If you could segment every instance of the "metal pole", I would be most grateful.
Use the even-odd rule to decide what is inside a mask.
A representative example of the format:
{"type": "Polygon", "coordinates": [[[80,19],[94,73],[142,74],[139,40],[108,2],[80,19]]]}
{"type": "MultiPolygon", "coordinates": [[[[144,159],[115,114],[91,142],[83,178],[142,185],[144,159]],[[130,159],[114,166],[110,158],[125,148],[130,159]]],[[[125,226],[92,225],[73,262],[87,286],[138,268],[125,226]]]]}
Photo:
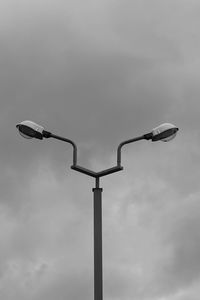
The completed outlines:
{"type": "Polygon", "coordinates": [[[94,300],[103,300],[103,286],[102,255],[102,188],[99,188],[99,178],[96,178],[96,186],[93,190],[94,194],[94,300]]]}

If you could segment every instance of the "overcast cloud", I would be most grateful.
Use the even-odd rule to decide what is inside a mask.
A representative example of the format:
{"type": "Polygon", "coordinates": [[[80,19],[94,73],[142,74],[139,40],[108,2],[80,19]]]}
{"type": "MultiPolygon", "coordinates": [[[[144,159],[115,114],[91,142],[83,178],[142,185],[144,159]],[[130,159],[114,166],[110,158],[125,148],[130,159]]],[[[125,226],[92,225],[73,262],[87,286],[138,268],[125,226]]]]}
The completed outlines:
{"type": "Polygon", "coordinates": [[[178,137],[169,143],[140,142],[124,147],[122,158],[124,171],[102,179],[103,195],[103,228],[104,298],[110,300],[198,300],[200,292],[200,190],[199,186],[200,170],[200,131],[199,127],[200,97],[200,3],[196,0],[170,0],[166,1],[152,0],[64,0],[50,1],[44,0],[1,0],[0,5],[0,130],[1,140],[0,163],[0,299],[5,300],[62,300],[93,299],[93,235],[92,180],[71,170],[72,154],[71,146],[54,140],[24,140],[18,134],[14,125],[23,120],[31,120],[43,125],[45,129],[74,140],[78,146],[79,165],[99,171],[116,165],[116,146],[122,141],[147,132],[161,123],[172,122],[180,128],[178,137]]]}

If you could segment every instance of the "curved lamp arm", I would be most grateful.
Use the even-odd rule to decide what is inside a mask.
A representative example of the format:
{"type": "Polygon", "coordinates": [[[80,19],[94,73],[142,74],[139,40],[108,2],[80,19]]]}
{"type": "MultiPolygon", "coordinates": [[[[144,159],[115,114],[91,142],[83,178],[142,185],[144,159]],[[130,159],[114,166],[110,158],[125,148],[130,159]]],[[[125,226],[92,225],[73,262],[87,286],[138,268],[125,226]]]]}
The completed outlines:
{"type": "Polygon", "coordinates": [[[121,151],[123,146],[127,144],[135,142],[141,140],[145,139],[146,140],[152,139],[152,133],[149,133],[138,137],[127,140],[120,143],[117,149],[117,166],[120,167],[121,167],[121,151]]]}
{"type": "Polygon", "coordinates": [[[72,140],[59,136],[46,131],[43,131],[43,136],[46,138],[51,138],[49,137],[66,142],[72,145],[73,149],[73,166],[76,166],[77,164],[77,147],[76,145],[72,140]]]}
{"type": "Polygon", "coordinates": [[[24,138],[29,139],[34,138],[42,140],[44,138],[52,138],[66,142],[72,145],[73,149],[73,166],[76,165],[77,165],[77,147],[75,143],[71,140],[57,135],[51,133],[51,132],[44,130],[44,128],[40,125],[28,120],[26,120],[16,125],[16,126],[19,131],[19,132],[24,138]]]}

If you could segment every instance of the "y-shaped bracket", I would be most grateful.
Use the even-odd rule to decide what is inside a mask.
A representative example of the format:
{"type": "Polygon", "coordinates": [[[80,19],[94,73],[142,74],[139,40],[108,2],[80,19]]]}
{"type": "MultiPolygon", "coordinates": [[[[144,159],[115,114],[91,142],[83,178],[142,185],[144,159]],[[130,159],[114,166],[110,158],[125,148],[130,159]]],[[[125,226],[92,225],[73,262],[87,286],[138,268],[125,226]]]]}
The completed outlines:
{"type": "Polygon", "coordinates": [[[152,138],[152,133],[146,134],[123,142],[118,146],[117,153],[117,165],[111,168],[103,170],[99,172],[95,172],[93,171],[78,165],[77,162],[77,147],[75,143],[71,140],[63,137],[58,136],[46,131],[43,131],[43,137],[48,138],[52,138],[66,142],[72,145],[73,149],[73,164],[70,168],[74,170],[95,178],[99,180],[99,178],[113,173],[116,172],[123,170],[123,168],[121,165],[121,150],[124,145],[138,141],[144,139],[148,140],[152,138]]]}

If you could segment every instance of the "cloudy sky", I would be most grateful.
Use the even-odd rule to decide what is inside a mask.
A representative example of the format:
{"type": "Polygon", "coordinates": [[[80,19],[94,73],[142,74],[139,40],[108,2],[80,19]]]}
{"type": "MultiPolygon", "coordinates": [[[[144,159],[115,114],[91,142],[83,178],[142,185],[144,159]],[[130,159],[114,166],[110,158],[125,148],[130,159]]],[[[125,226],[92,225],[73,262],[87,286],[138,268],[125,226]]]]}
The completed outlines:
{"type": "Polygon", "coordinates": [[[25,140],[18,135],[15,125],[22,120],[32,120],[44,126],[47,130],[74,140],[78,146],[78,160],[80,165],[98,171],[114,166],[116,162],[116,148],[121,141],[146,133],[161,123],[170,122],[178,126],[180,130],[176,138],[169,143],[143,141],[124,147],[122,158],[124,171],[103,178],[101,184],[103,188],[103,228],[104,298],[110,300],[198,300],[200,292],[200,192],[199,184],[200,172],[200,131],[199,127],[200,97],[200,4],[198,0],[56,0],[0,0],[0,138],[0,299],[5,300],[65,300],[93,300],[93,216],[92,197],[93,179],[69,169],[73,159],[71,146],[55,140],[25,140]]]}

